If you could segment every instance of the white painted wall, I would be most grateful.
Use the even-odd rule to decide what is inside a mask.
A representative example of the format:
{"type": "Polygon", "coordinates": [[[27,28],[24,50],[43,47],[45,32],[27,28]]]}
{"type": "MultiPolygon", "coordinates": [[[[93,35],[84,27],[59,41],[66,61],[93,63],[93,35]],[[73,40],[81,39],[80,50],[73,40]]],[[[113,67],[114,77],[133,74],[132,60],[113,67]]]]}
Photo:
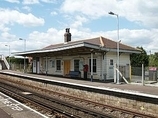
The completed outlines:
{"type": "MultiPolygon", "coordinates": [[[[85,55],[73,56],[66,56],[50,57],[47,58],[48,68],[48,74],[61,75],[65,74],[64,73],[63,68],[64,70],[64,60],[69,60],[71,61],[70,70],[74,71],[74,61],[75,59],[79,59],[80,61],[80,69],[82,79],[83,77],[83,66],[84,64],[88,64],[89,66],[89,60],[91,57],[90,53],[89,55],[85,55]],[[57,71],[56,68],[56,60],[57,60],[60,59],[61,61],[61,71],[57,71]]],[[[99,53],[93,55],[93,58],[96,59],[97,59],[97,72],[95,73],[93,73],[93,78],[96,79],[100,79],[100,80],[104,79],[104,76],[102,76],[102,72],[104,74],[106,74],[106,79],[113,79],[113,69],[114,65],[110,66],[110,59],[113,59],[113,64],[115,64],[117,61],[117,54],[113,52],[109,52],[105,55],[104,56],[104,61],[102,55],[99,53]]],[[[120,65],[126,65],[130,63],[130,59],[129,54],[124,54],[123,52],[120,56],[120,65]]],[[[46,69],[46,59],[45,57],[41,57],[40,60],[40,73],[45,73],[46,69]]],[[[88,72],[88,76],[86,77],[90,78],[90,72],[88,72]]]]}
{"type": "MultiPolygon", "coordinates": [[[[114,76],[112,75],[114,72],[113,68],[114,66],[115,65],[111,66],[110,63],[110,59],[113,59],[114,64],[117,63],[117,53],[111,52],[107,53],[106,57],[107,56],[106,60],[107,66],[106,65],[107,69],[106,67],[107,71],[107,79],[113,79],[114,76]]],[[[130,58],[129,54],[125,53],[121,53],[119,59],[120,63],[118,64],[121,66],[127,66],[127,64],[130,64],[130,58]]]]}
{"type": "Polygon", "coordinates": [[[129,54],[125,53],[122,53],[120,56],[120,65],[124,66],[125,65],[130,64],[130,58],[129,54]]]}

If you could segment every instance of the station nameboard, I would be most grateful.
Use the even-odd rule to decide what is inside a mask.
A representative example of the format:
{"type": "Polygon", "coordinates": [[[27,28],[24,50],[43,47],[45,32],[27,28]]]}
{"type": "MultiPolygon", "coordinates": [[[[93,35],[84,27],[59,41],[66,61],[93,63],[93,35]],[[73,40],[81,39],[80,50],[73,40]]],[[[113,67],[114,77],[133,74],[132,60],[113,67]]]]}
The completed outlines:
{"type": "Polygon", "coordinates": [[[149,67],[149,70],[154,71],[158,70],[157,69],[157,67],[149,67]]]}

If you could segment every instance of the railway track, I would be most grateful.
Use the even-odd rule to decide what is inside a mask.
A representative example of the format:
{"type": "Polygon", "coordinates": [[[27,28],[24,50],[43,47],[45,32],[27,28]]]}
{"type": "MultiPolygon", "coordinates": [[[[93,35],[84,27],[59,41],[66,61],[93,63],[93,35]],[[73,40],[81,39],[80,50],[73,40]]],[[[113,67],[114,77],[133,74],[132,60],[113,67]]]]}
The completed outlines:
{"type": "MultiPolygon", "coordinates": [[[[97,118],[95,117],[102,118],[145,118],[154,118],[154,116],[144,114],[133,111],[131,111],[123,109],[108,105],[102,104],[95,102],[89,100],[81,99],[77,97],[72,96],[59,93],[51,90],[52,91],[48,90],[37,87],[24,84],[20,85],[22,86],[17,85],[17,87],[15,82],[14,82],[14,86],[10,84],[8,85],[5,84],[1,82],[1,84],[0,85],[3,86],[3,90],[5,88],[9,88],[11,89],[13,93],[9,93],[12,95],[13,94],[18,94],[14,96],[21,96],[26,97],[23,99],[27,99],[37,103],[34,104],[39,104],[42,109],[42,105],[50,114],[54,113],[61,117],[84,118],[97,118]],[[30,92],[30,88],[34,88],[36,90],[41,91],[44,93],[49,93],[49,95],[47,94],[41,94],[34,92],[36,91],[31,91],[30,92]],[[21,93],[25,91],[28,91],[32,94],[26,95],[24,95],[21,93]],[[29,90],[26,90],[26,88],[29,88],[29,90]],[[7,86],[9,87],[4,87],[7,86]]],[[[13,85],[13,82],[11,82],[12,83],[13,85]]],[[[9,91],[11,90],[6,90],[9,91]]]]}
{"type": "Polygon", "coordinates": [[[49,96],[43,95],[29,91],[30,94],[28,95],[23,94],[24,91],[27,91],[20,88],[16,88],[15,86],[7,85],[5,83],[5,85],[1,83],[0,85],[1,91],[10,96],[20,101],[28,104],[28,103],[37,107],[41,110],[41,109],[50,113],[49,115],[50,117],[50,114],[54,113],[59,115],[56,117],[66,118],[97,118],[95,117],[102,118],[112,118],[114,117],[107,114],[98,112],[99,111],[92,110],[79,106],[77,106],[71,103],[55,98],[49,96]]]}

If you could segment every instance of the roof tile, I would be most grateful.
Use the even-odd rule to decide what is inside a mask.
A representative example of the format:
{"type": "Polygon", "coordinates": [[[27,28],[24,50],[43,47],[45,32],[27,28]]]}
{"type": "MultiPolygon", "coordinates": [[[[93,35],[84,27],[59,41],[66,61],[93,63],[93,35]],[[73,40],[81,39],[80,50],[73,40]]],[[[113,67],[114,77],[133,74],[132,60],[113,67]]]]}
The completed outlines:
{"type": "MultiPolygon", "coordinates": [[[[79,43],[83,42],[84,44],[84,42],[87,43],[96,45],[100,46],[101,45],[105,48],[112,49],[116,49],[117,47],[117,42],[109,39],[107,38],[105,38],[101,36],[102,37],[98,37],[89,39],[80,40],[76,41],[71,41],[66,43],[62,43],[53,45],[49,45],[49,46],[43,48],[42,50],[51,49],[65,46],[74,45],[78,43],[79,43]]],[[[135,48],[121,43],[120,43],[119,44],[119,49],[123,50],[127,50],[140,51],[135,48]]]]}

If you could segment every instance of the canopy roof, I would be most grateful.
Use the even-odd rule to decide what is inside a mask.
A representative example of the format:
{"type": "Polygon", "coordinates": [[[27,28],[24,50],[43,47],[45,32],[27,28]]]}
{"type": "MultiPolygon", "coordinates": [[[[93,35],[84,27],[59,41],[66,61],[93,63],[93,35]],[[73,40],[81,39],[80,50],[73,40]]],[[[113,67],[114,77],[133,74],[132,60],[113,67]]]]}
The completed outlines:
{"type": "Polygon", "coordinates": [[[63,43],[52,45],[50,45],[41,49],[28,51],[13,53],[14,55],[23,56],[34,56],[32,57],[39,56],[44,56],[49,55],[53,56],[60,55],[78,55],[89,54],[93,51],[97,53],[110,52],[117,52],[117,43],[119,43],[119,52],[122,53],[138,53],[142,52],[138,49],[134,48],[130,46],[125,45],[119,42],[116,42],[106,38],[102,37],[95,37],[97,38],[85,39],[86,40],[71,41],[63,43]]]}

